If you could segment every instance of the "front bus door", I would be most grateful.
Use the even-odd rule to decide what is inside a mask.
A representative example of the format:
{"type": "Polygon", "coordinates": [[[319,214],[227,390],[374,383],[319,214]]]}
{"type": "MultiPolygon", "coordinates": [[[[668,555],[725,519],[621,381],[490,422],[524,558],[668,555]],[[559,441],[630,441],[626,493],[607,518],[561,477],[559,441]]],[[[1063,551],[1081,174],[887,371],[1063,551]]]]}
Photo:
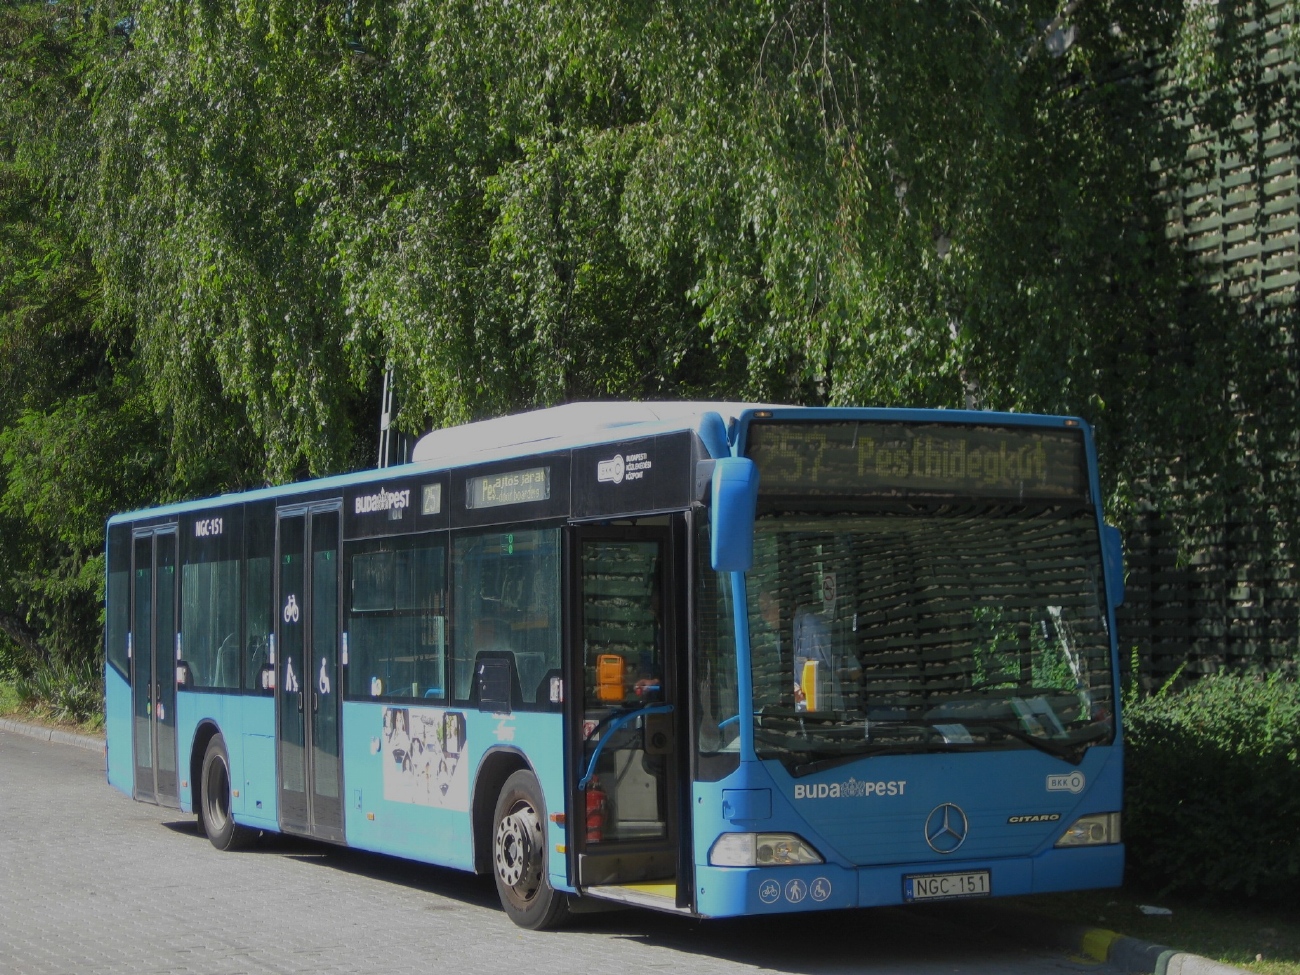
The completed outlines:
{"type": "Polygon", "coordinates": [[[175,699],[177,527],[174,523],[134,534],[130,634],[130,654],[133,709],[134,797],[178,808],[175,699]]]}
{"type": "Polygon", "coordinates": [[[342,781],[339,690],[339,560],[340,506],[336,503],[279,510],[277,520],[277,553],[276,680],[280,823],[283,830],[335,841],[343,841],[342,781]]]}
{"type": "Polygon", "coordinates": [[[676,900],[679,766],[676,728],[680,724],[674,604],[671,537],[666,527],[578,528],[574,535],[575,574],[574,665],[570,680],[578,693],[570,695],[575,774],[570,795],[569,842],[576,848],[577,886],[603,888],[676,900]]]}

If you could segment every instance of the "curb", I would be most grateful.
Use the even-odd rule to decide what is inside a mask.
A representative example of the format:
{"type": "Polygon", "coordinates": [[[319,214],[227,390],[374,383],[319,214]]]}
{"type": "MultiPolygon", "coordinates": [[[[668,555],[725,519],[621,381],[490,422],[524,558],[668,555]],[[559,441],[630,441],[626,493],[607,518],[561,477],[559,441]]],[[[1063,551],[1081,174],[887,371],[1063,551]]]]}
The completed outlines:
{"type": "Polygon", "coordinates": [[[106,746],[104,739],[59,729],[37,725],[6,718],[0,718],[0,730],[40,740],[79,747],[88,750],[103,752],[106,746]]]}
{"type": "Polygon", "coordinates": [[[1083,954],[1125,972],[1148,973],[1155,975],[1248,975],[1244,970],[1184,951],[1126,936],[1105,929],[1083,928],[1076,944],[1083,954]]]}
{"type": "Polygon", "coordinates": [[[975,923],[984,931],[995,930],[1006,936],[1049,948],[1064,948],[1125,973],[1141,973],[1145,975],[1250,975],[1244,970],[1185,951],[1123,935],[1110,930],[1063,922],[1031,912],[988,905],[970,906],[966,923],[975,923]]]}

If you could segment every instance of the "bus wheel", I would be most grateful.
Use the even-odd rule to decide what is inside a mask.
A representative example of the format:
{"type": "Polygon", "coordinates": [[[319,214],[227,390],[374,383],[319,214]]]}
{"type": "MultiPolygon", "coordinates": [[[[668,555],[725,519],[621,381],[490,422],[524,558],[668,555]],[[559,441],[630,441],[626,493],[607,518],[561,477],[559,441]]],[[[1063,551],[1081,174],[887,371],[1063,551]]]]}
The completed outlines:
{"type": "Polygon", "coordinates": [[[203,830],[213,845],[220,850],[233,850],[248,845],[256,835],[256,831],[236,824],[231,815],[231,782],[228,758],[222,734],[215,734],[208,744],[203,761],[201,775],[201,793],[198,809],[199,820],[203,830]]]}
{"type": "Polygon", "coordinates": [[[547,852],[544,804],[537,780],[529,770],[519,770],[507,779],[497,800],[493,822],[493,856],[494,876],[499,896],[507,915],[519,926],[535,930],[557,927],[568,917],[568,896],[551,888],[547,875],[547,852]]]}

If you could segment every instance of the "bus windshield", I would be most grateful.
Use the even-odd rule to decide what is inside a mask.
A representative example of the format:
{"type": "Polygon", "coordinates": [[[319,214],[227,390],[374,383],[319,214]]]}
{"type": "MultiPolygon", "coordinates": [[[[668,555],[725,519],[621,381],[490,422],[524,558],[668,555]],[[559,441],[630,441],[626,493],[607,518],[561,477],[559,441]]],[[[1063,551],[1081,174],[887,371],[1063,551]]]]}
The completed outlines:
{"type": "MultiPolygon", "coordinates": [[[[1096,511],[1083,495],[1050,497],[959,497],[932,490],[911,498],[884,491],[855,497],[841,484],[835,492],[797,498],[788,479],[765,497],[761,478],[754,565],[747,578],[756,751],[760,758],[778,759],[796,776],[868,755],[1034,748],[1077,764],[1089,746],[1111,742],[1114,729],[1111,657],[1096,511]]],[[[750,448],[764,475],[762,441],[750,448]]],[[[822,442],[823,470],[834,462],[822,442]]]]}

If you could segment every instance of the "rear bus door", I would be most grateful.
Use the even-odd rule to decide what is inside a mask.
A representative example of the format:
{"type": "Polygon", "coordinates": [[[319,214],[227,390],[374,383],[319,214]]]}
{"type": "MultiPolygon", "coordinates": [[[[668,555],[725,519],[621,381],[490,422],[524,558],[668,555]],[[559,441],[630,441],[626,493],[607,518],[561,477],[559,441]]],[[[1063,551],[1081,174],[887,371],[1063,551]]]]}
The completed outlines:
{"type": "Polygon", "coordinates": [[[129,647],[133,705],[133,741],[135,798],[175,807],[179,806],[177,772],[175,652],[177,633],[176,619],[177,573],[177,527],[174,523],[136,532],[133,539],[133,554],[130,635],[129,647]]]}

